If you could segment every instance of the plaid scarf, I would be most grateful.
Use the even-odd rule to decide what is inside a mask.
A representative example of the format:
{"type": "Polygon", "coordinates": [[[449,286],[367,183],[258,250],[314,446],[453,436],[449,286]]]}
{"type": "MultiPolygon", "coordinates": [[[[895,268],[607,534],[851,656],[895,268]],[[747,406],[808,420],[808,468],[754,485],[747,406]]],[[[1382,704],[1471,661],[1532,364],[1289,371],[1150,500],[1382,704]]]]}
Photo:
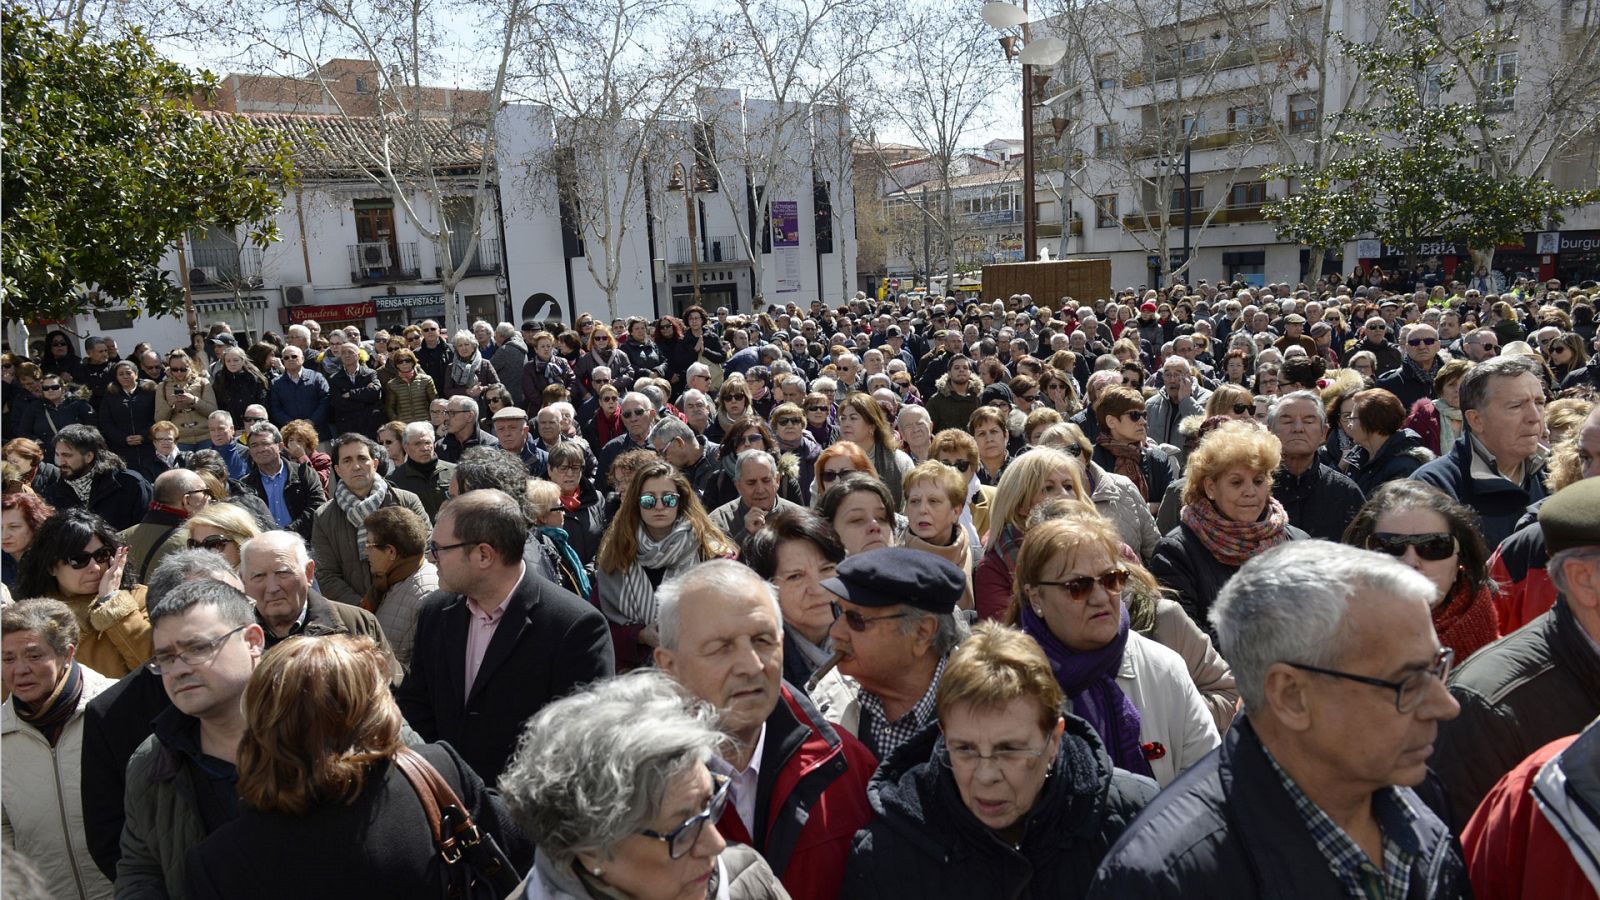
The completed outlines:
{"type": "Polygon", "coordinates": [[[1222,564],[1236,567],[1264,551],[1289,540],[1287,513],[1277,498],[1272,498],[1262,517],[1253,522],[1237,522],[1225,517],[1210,500],[1184,506],[1181,515],[1181,522],[1195,533],[1204,546],[1222,564]]]}
{"type": "Polygon", "coordinates": [[[366,534],[365,518],[381,507],[389,491],[388,483],[381,478],[375,476],[372,488],[366,498],[359,498],[340,481],[334,484],[334,499],[356,530],[356,544],[361,558],[366,559],[366,534]]]}

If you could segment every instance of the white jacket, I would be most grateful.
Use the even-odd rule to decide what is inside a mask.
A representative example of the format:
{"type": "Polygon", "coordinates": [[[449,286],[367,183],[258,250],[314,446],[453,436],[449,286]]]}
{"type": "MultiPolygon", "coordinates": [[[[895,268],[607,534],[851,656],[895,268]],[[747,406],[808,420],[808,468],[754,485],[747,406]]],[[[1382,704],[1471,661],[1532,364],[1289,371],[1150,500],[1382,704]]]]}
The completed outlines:
{"type": "Polygon", "coordinates": [[[1163,787],[1221,743],[1212,716],[1191,677],[1184,659],[1174,651],[1135,632],[1130,632],[1116,682],[1141,713],[1140,740],[1142,744],[1160,743],[1165,749],[1165,756],[1149,761],[1155,779],[1163,787]]]}
{"type": "Polygon", "coordinates": [[[21,720],[14,708],[15,697],[8,698],[0,709],[0,752],[5,764],[0,769],[0,824],[5,845],[26,855],[49,885],[50,895],[58,900],[111,900],[114,889],[90,857],[84,835],[80,783],[84,712],[92,699],[117,682],[82,665],[83,695],[54,749],[35,727],[21,720]]]}

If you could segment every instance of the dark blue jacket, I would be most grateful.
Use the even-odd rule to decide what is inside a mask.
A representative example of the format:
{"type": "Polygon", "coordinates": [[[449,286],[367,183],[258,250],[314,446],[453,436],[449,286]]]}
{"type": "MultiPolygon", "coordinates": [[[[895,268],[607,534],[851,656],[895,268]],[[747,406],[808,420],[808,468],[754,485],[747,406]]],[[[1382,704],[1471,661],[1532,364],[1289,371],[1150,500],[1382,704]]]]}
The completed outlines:
{"type": "Polygon", "coordinates": [[[329,383],[322,374],[306,366],[298,383],[286,377],[280,377],[274,380],[269,390],[268,401],[269,420],[280,428],[295,419],[305,419],[313,422],[322,438],[336,437],[327,432],[327,425],[329,405],[329,383]]]}
{"type": "MultiPolygon", "coordinates": [[[[1432,382],[1424,383],[1411,365],[1402,362],[1399,367],[1383,373],[1376,379],[1375,386],[1389,391],[1400,399],[1404,408],[1408,410],[1420,399],[1434,396],[1432,382]]],[[[1443,368],[1443,361],[1436,359],[1432,372],[1435,376],[1443,368]]]]}
{"type": "Polygon", "coordinates": [[[1410,477],[1419,468],[1433,459],[1433,454],[1424,446],[1422,438],[1413,430],[1404,428],[1390,436],[1369,459],[1359,447],[1356,462],[1350,469],[1350,477],[1365,496],[1370,497],[1385,483],[1410,477]]]}
{"type": "Polygon", "coordinates": [[[1547,496],[1542,467],[1537,471],[1526,465],[1522,485],[1515,484],[1497,475],[1487,475],[1487,471],[1492,471],[1492,462],[1480,462],[1480,473],[1488,477],[1473,477],[1472,470],[1474,452],[1469,432],[1459,437],[1447,453],[1416,470],[1411,478],[1434,486],[1478,512],[1486,545],[1491,551],[1512,533],[1527,507],[1547,496]]]}
{"type": "MultiPolygon", "coordinates": [[[[1348,896],[1316,845],[1246,716],[1238,717],[1221,745],[1169,785],[1147,806],[1107,855],[1088,890],[1090,900],[1130,897],[1149,898],[1289,900],[1340,900],[1348,896]]],[[[1416,817],[1405,826],[1390,827],[1385,832],[1415,854],[1408,900],[1447,900],[1471,896],[1461,851],[1446,826],[1411,789],[1399,788],[1394,793],[1416,817]],[[1435,872],[1436,891],[1425,894],[1426,872],[1435,872]]]]}

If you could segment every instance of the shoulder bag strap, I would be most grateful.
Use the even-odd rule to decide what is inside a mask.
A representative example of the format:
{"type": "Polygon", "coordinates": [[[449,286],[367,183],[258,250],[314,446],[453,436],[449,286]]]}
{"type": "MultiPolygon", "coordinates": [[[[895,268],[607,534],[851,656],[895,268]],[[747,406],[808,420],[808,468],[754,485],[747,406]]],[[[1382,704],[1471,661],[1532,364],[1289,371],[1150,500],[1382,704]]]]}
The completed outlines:
{"type": "Polygon", "coordinates": [[[437,777],[430,764],[413,750],[408,747],[403,747],[395,754],[394,761],[410,783],[416,793],[428,819],[434,843],[443,853],[445,845],[445,838],[442,827],[441,811],[434,791],[425,774],[430,773],[437,777]]]}
{"type": "Polygon", "coordinates": [[[409,747],[402,747],[394,759],[411,783],[427,812],[435,843],[448,870],[456,873],[466,869],[468,885],[465,893],[471,894],[473,880],[479,886],[490,885],[497,896],[510,896],[521,878],[492,835],[480,832],[469,812],[450,785],[430,762],[409,747]]]}

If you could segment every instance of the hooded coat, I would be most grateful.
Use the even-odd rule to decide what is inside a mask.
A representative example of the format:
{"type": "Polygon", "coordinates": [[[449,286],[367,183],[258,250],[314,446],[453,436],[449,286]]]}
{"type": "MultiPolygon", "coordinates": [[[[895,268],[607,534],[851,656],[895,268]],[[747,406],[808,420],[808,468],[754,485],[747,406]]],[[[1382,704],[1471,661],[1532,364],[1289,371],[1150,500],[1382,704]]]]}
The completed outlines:
{"type": "Polygon", "coordinates": [[[1158,792],[1154,781],[1113,767],[1098,735],[1086,721],[1066,713],[1066,727],[1050,772],[1028,815],[1016,847],[982,824],[963,803],[952,772],[933,756],[942,739],[935,724],[896,750],[880,767],[867,792],[876,818],[856,836],[841,898],[917,897],[921,900],[940,898],[1082,898],[1101,860],[1139,812],[1158,792]]]}
{"type": "Polygon", "coordinates": [[[932,421],[931,429],[934,434],[949,428],[967,430],[970,417],[979,405],[982,388],[981,379],[974,375],[969,378],[965,394],[955,394],[947,373],[939,377],[936,383],[936,392],[924,403],[932,421]]]}

